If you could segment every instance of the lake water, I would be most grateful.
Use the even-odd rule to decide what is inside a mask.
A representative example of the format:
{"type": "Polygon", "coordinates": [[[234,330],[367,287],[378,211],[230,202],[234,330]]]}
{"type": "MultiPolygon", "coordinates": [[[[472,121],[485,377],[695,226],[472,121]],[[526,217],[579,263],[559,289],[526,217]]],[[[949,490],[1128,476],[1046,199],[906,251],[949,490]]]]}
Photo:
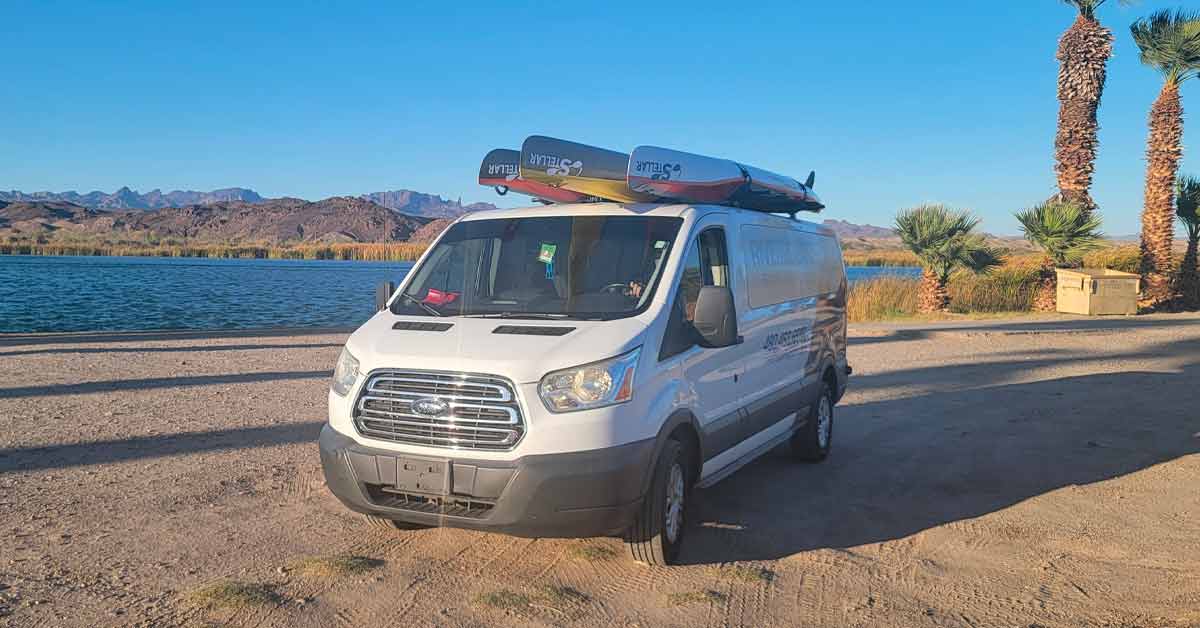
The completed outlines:
{"type": "MultiPolygon", "coordinates": [[[[413,264],[405,262],[370,262],[177,258],[0,256],[0,332],[120,331],[162,329],[223,329],[276,327],[355,327],[373,314],[375,284],[385,280],[399,281],[413,264]]],[[[847,275],[851,282],[888,273],[919,276],[919,269],[850,267],[847,275]]]]}

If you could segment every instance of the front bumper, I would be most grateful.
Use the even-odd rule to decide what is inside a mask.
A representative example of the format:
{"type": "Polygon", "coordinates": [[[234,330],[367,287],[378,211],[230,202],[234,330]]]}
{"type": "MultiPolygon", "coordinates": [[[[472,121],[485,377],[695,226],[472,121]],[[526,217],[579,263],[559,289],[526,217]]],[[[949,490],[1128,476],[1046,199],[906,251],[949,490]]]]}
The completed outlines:
{"type": "Polygon", "coordinates": [[[583,537],[620,535],[630,526],[645,491],[655,449],[655,439],[591,451],[525,456],[511,461],[475,460],[461,455],[469,452],[447,450],[445,456],[437,459],[364,446],[326,425],[320,433],[319,449],[326,482],[332,493],[351,510],[423,525],[467,528],[530,537],[583,537]],[[420,485],[409,481],[398,468],[413,460],[427,460],[444,470],[448,496],[433,498],[422,495],[420,485]],[[398,493],[404,485],[418,487],[405,494],[398,493]]]}

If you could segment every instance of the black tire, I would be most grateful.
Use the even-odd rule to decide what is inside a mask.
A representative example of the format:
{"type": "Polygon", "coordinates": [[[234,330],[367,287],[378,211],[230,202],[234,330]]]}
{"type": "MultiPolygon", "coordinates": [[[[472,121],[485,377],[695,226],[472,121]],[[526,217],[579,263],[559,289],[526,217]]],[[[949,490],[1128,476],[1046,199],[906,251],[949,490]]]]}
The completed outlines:
{"type": "Polygon", "coordinates": [[[366,514],[364,516],[369,524],[374,527],[395,530],[415,530],[426,529],[430,527],[425,525],[412,523],[390,519],[373,515],[366,514]]]}
{"type": "Polygon", "coordinates": [[[674,439],[667,441],[656,464],[650,488],[633,524],[627,532],[625,542],[633,559],[644,564],[662,566],[674,564],[678,558],[686,527],[686,509],[691,497],[690,463],[681,443],[674,439]],[[674,492],[678,497],[678,507],[668,508],[668,491],[674,484],[674,492]],[[673,510],[675,518],[672,535],[668,520],[673,510]],[[678,486],[677,481],[682,481],[682,490],[678,486]]]}
{"type": "Polygon", "coordinates": [[[791,448],[793,456],[799,460],[807,462],[820,462],[826,459],[829,455],[832,443],[834,423],[834,391],[827,380],[822,380],[820,397],[810,408],[807,423],[794,434],[791,440],[791,448]],[[827,412],[828,422],[821,422],[821,412],[827,412]]]}

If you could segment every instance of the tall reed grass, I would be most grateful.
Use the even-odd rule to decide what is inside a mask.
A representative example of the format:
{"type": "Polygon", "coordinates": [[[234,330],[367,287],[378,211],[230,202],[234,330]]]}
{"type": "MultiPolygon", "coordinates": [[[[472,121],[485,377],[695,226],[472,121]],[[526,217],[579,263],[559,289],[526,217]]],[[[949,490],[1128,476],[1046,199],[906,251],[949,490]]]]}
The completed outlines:
{"type": "Polygon", "coordinates": [[[1022,312],[1031,310],[1033,299],[1037,289],[1038,267],[1021,264],[1004,266],[989,273],[979,275],[966,271],[955,273],[947,286],[950,299],[950,311],[956,313],[977,313],[1022,312]]]}
{"type": "Polygon", "coordinates": [[[856,282],[850,286],[847,304],[847,317],[850,322],[866,322],[908,317],[916,314],[919,280],[895,275],[883,275],[875,278],[856,282]]]}
{"type": "MultiPolygon", "coordinates": [[[[1116,247],[1109,247],[1092,252],[1086,255],[1083,260],[1083,266],[1087,268],[1104,268],[1138,274],[1140,261],[1140,253],[1138,245],[1123,245],[1116,247]]],[[[1176,259],[1177,263],[1182,260],[1176,259]]]]}
{"type": "Polygon", "coordinates": [[[902,250],[860,251],[848,250],[843,252],[844,263],[848,266],[885,267],[910,267],[920,265],[917,257],[909,251],[902,250]]]}

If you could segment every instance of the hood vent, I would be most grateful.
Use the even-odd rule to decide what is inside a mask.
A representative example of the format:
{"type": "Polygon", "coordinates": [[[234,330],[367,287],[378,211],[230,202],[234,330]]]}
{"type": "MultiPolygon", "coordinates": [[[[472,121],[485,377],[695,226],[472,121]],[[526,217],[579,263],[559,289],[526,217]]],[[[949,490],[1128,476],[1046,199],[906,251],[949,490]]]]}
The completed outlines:
{"type": "Polygon", "coordinates": [[[497,334],[522,335],[547,336],[562,336],[574,331],[574,327],[527,326],[508,325],[503,325],[495,328],[492,333],[497,334]]]}
{"type": "Polygon", "coordinates": [[[453,323],[420,322],[416,321],[398,321],[392,325],[392,330],[413,331],[444,332],[453,327],[453,323]]]}

